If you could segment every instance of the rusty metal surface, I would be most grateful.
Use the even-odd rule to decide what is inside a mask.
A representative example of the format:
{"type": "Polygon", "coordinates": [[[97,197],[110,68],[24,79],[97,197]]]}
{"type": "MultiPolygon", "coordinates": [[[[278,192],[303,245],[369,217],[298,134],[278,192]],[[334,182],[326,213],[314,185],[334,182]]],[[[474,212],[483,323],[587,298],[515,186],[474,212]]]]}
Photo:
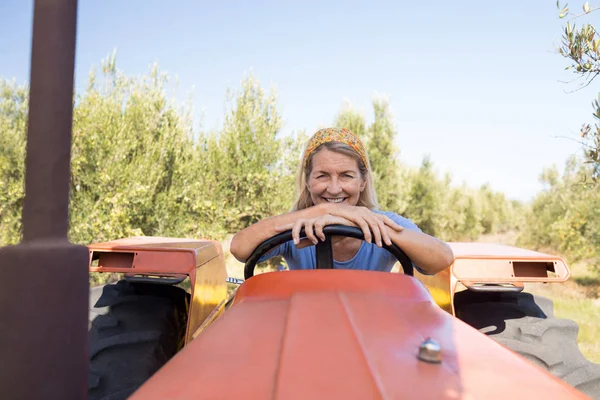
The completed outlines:
{"type": "Polygon", "coordinates": [[[0,318],[2,325],[0,333],[0,392],[5,399],[86,399],[88,362],[87,351],[88,277],[86,265],[88,260],[87,248],[70,244],[67,239],[74,62],[77,8],[77,0],[36,0],[34,8],[26,169],[26,194],[23,213],[23,243],[0,249],[0,318]]]}

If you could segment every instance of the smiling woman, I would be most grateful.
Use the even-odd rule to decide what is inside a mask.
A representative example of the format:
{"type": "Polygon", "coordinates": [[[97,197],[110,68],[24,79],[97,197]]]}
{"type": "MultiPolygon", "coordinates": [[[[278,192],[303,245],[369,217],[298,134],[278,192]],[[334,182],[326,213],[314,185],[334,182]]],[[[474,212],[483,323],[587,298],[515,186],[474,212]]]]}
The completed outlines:
{"type": "Polygon", "coordinates": [[[291,212],[264,219],[241,231],[233,237],[230,250],[238,260],[245,262],[256,247],[265,240],[283,231],[292,230],[293,241],[287,242],[265,255],[260,261],[279,255],[284,257],[290,269],[312,269],[316,267],[314,246],[320,240],[324,241],[323,226],[336,224],[359,227],[364,233],[365,241],[348,237],[333,239],[334,268],[376,270],[389,272],[397,259],[381,247],[384,241],[387,245],[396,244],[413,260],[417,269],[426,274],[434,274],[448,267],[453,261],[452,251],[447,244],[422,232],[412,221],[392,212],[379,210],[368,156],[360,139],[347,129],[328,128],[317,131],[308,142],[299,168],[297,184],[298,197],[291,212]],[[300,238],[301,228],[305,228],[306,238],[300,238]]]}

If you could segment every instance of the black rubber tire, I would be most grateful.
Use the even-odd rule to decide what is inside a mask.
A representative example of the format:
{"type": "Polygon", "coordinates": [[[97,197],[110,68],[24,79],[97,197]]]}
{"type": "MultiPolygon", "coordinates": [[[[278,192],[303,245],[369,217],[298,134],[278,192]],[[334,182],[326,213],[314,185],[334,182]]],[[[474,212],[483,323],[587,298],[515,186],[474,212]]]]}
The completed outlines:
{"type": "Polygon", "coordinates": [[[592,363],[583,356],[577,344],[578,324],[571,320],[554,318],[552,300],[539,296],[534,296],[528,293],[477,293],[470,291],[455,293],[455,304],[456,316],[465,322],[491,337],[506,347],[512,350],[576,388],[594,399],[600,399],[600,364],[592,363]]]}
{"type": "Polygon", "coordinates": [[[129,396],[171,358],[182,347],[185,334],[189,296],[182,288],[166,285],[142,283],[132,283],[122,280],[117,283],[97,287],[90,289],[89,344],[90,366],[88,382],[88,399],[93,400],[116,400],[125,399],[129,396]]]}

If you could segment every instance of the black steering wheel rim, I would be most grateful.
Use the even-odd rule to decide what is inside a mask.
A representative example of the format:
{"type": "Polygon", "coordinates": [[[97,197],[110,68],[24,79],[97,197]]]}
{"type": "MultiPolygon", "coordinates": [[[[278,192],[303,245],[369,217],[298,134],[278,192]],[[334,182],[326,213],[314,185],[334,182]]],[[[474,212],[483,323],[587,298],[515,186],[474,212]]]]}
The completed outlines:
{"type": "MultiPolygon", "coordinates": [[[[351,237],[364,240],[364,235],[361,229],[343,225],[328,225],[323,228],[323,232],[326,238],[325,242],[320,241],[316,246],[317,269],[329,268],[333,268],[333,262],[331,246],[331,236],[340,236],[351,237]],[[319,265],[326,265],[330,260],[330,267],[319,267],[319,265]]],[[[292,240],[292,230],[288,230],[271,237],[258,245],[247,260],[244,267],[244,274],[246,280],[254,275],[254,270],[258,260],[270,250],[288,241],[292,240]]],[[[391,253],[401,264],[405,275],[414,276],[413,265],[411,260],[402,249],[393,243],[389,246],[383,242],[382,248],[391,253]]],[[[300,237],[306,237],[304,227],[300,233],[300,237]]]]}

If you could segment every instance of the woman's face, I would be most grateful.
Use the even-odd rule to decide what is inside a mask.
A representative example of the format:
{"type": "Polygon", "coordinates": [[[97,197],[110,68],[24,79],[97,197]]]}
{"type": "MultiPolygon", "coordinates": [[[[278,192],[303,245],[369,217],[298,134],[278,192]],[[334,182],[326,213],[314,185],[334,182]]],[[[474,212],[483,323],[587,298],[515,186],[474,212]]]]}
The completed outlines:
{"type": "Polygon", "coordinates": [[[331,203],[342,203],[352,205],[358,204],[360,193],[365,189],[366,181],[362,178],[357,161],[349,156],[323,148],[312,156],[312,171],[308,177],[307,186],[312,200],[315,205],[328,202],[331,203]]]}

